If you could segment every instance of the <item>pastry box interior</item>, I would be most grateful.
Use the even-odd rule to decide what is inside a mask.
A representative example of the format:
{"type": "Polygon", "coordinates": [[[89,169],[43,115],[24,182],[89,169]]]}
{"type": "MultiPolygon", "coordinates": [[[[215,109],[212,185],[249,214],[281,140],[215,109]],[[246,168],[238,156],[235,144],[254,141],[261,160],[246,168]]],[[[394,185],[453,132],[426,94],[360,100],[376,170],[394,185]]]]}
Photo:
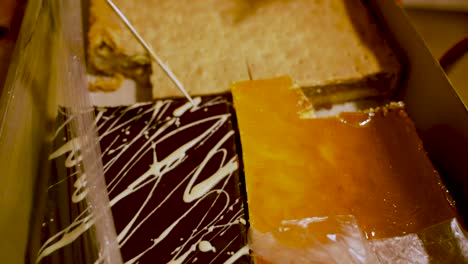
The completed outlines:
{"type": "Polygon", "coordinates": [[[0,256],[8,263],[464,263],[468,262],[468,240],[466,225],[468,217],[468,104],[460,98],[402,10],[394,1],[294,0],[287,1],[209,0],[203,1],[125,0],[29,1],[1,99],[0,147],[2,168],[0,205],[4,214],[0,219],[0,256]]]}

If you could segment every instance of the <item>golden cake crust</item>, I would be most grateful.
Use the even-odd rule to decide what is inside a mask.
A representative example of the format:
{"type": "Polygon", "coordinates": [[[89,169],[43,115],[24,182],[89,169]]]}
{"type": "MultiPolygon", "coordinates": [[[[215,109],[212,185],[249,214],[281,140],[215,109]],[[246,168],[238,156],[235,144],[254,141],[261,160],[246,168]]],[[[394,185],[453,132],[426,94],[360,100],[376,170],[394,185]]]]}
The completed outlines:
{"type": "MultiPolygon", "coordinates": [[[[232,88],[241,139],[251,227],[261,233],[276,232],[284,220],[294,220],[343,215],[354,215],[361,229],[368,238],[384,238],[413,233],[456,216],[455,210],[438,174],[427,157],[414,125],[401,106],[396,105],[386,108],[378,108],[368,113],[342,113],[339,117],[319,119],[302,119],[298,114],[304,109],[301,96],[290,90],[293,82],[288,78],[238,83],[232,88]]],[[[314,230],[317,237],[326,235],[326,231],[314,230]]]]}
{"type": "MultiPolygon", "coordinates": [[[[149,57],[144,50],[124,24],[110,8],[104,0],[90,0],[88,37],[87,54],[88,64],[93,72],[104,74],[109,76],[122,75],[136,80],[143,86],[149,85],[149,77],[151,73],[151,62],[149,57]]],[[[105,84],[101,82],[102,85],[112,87],[118,79],[108,77],[110,84],[105,84]]]]}

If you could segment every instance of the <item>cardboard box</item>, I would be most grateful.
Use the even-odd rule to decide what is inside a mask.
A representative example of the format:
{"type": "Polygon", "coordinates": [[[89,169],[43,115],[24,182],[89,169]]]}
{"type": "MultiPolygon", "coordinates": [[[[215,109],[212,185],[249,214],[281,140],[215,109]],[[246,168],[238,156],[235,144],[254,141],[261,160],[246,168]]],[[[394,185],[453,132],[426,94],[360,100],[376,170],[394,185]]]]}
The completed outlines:
{"type": "Polygon", "coordinates": [[[379,23],[400,55],[404,66],[404,74],[401,86],[394,99],[405,101],[410,116],[415,123],[426,150],[435,167],[440,173],[445,184],[455,199],[457,207],[464,219],[468,219],[468,102],[462,100],[450,83],[446,75],[432,55],[422,39],[412,25],[409,19],[402,9],[392,0],[384,0],[380,1],[368,1],[369,8],[374,12],[379,23]]]}

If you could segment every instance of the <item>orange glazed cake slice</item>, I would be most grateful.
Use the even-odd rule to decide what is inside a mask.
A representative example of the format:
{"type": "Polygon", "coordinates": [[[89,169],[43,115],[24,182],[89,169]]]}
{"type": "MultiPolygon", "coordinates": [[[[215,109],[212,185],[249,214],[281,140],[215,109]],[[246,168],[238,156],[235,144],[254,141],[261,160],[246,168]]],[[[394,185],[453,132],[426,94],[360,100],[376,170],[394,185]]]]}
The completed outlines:
{"type": "MultiPolygon", "coordinates": [[[[233,85],[233,95],[241,138],[251,229],[264,233],[276,232],[283,221],[328,216],[353,215],[366,238],[386,238],[412,233],[454,217],[456,213],[449,196],[440,179],[439,175],[426,155],[413,123],[408,116],[402,105],[394,104],[367,112],[343,113],[336,117],[319,119],[300,118],[300,113],[310,107],[296,88],[292,90],[293,82],[288,76],[274,79],[242,82],[233,85]]],[[[283,236],[278,241],[290,245],[298,242],[283,236]]],[[[327,227],[316,234],[318,238],[327,234],[331,227],[327,227]]]]}

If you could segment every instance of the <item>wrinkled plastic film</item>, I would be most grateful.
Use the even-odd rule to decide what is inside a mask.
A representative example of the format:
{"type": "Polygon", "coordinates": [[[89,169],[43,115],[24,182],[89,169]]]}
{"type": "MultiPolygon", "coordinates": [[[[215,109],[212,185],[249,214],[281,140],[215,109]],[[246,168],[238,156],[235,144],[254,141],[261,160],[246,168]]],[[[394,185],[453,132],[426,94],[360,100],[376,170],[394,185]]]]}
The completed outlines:
{"type": "Polygon", "coordinates": [[[273,264],[288,263],[351,263],[355,264],[374,263],[384,264],[397,263],[468,263],[468,236],[459,223],[457,219],[451,219],[444,222],[427,228],[419,232],[402,236],[380,239],[366,239],[356,220],[353,216],[337,216],[333,217],[313,217],[296,220],[283,220],[276,230],[263,233],[251,228],[249,232],[250,246],[253,255],[258,260],[273,264]]]}
{"type": "Polygon", "coordinates": [[[263,233],[251,228],[249,232],[250,249],[255,257],[273,264],[286,263],[376,263],[376,258],[366,242],[353,216],[338,216],[336,217],[313,217],[295,220],[283,220],[278,228],[270,232],[263,233]]]}
{"type": "Polygon", "coordinates": [[[9,240],[2,240],[0,247],[0,256],[9,263],[19,263],[23,262],[38,263],[45,257],[76,240],[76,234],[90,230],[98,253],[97,263],[122,263],[104,180],[101,157],[87,85],[84,65],[81,2],[72,0],[43,0],[29,2],[2,96],[1,106],[0,145],[1,162],[4,173],[2,179],[0,203],[6,214],[0,221],[1,234],[13,238],[9,240]],[[49,158],[51,142],[55,133],[55,119],[60,106],[64,106],[73,118],[69,124],[69,134],[73,139],[67,152],[81,162],[76,166],[79,180],[74,183],[75,191],[82,194],[87,205],[85,218],[66,228],[45,243],[37,242],[38,238],[34,237],[35,224],[40,217],[40,208],[46,203],[43,185],[51,171],[49,158]]]}
{"type": "Polygon", "coordinates": [[[409,234],[404,236],[374,240],[370,240],[369,245],[375,253],[380,263],[468,263],[468,251],[466,250],[468,246],[468,236],[461,226],[457,219],[451,219],[427,228],[416,233],[409,234]]]}
{"type": "Polygon", "coordinates": [[[86,182],[83,190],[87,193],[86,198],[95,227],[96,239],[99,249],[99,257],[98,262],[111,263],[120,263],[122,262],[108,196],[104,179],[104,175],[98,138],[90,98],[88,93],[84,57],[81,4],[80,1],[69,0],[62,2],[61,9],[64,39],[66,67],[62,68],[62,74],[66,77],[63,92],[64,103],[70,110],[74,118],[71,124],[72,132],[77,133],[71,137],[78,139],[74,148],[80,152],[82,160],[81,164],[78,168],[86,182]],[[72,85],[65,85],[68,83],[72,85]]]}

